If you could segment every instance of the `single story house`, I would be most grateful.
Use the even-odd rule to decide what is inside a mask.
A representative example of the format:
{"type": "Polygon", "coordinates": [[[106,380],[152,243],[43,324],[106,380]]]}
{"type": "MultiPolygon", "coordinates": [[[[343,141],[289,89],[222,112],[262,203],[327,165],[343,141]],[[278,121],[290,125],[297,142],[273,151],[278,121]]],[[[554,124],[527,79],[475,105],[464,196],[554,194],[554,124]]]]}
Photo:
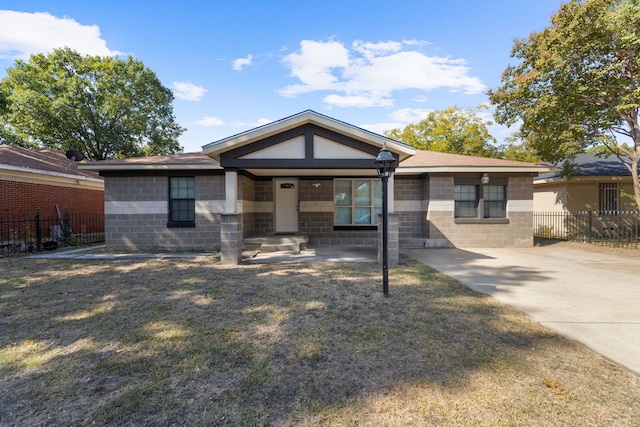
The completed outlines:
{"type": "Polygon", "coordinates": [[[374,161],[382,147],[387,147],[399,164],[388,185],[389,235],[389,264],[397,263],[398,248],[439,247],[515,247],[532,245],[533,178],[549,168],[537,164],[423,151],[313,111],[308,110],[260,127],[205,145],[202,152],[152,157],[102,161],[81,165],[80,169],[97,170],[105,181],[106,246],[113,249],[220,250],[224,262],[237,263],[241,260],[243,239],[257,235],[305,235],[311,245],[348,245],[375,246],[379,243],[378,219],[382,206],[381,180],[377,176],[374,161]]]}
{"type": "Polygon", "coordinates": [[[0,144],[0,218],[12,218],[28,216],[34,216],[39,212],[44,216],[56,217],[66,209],[73,213],[78,212],[104,214],[104,182],[97,172],[89,170],[79,170],[77,162],[70,161],[63,152],[49,149],[28,149],[10,145],[0,144]]]}
{"type": "Polygon", "coordinates": [[[615,156],[598,156],[586,154],[579,154],[575,160],[575,170],[571,177],[565,177],[561,175],[562,165],[534,178],[534,212],[563,212],[572,213],[589,211],[603,213],[638,210],[633,197],[624,197],[625,193],[629,195],[634,195],[631,173],[628,168],[615,156]]]}

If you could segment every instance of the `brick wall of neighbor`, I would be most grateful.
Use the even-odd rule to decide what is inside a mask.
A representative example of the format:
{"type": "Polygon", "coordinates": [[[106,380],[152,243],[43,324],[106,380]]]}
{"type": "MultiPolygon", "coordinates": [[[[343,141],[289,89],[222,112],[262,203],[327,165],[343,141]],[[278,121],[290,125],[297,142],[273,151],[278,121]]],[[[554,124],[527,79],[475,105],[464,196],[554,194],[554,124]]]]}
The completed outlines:
{"type": "Polygon", "coordinates": [[[431,177],[429,186],[430,196],[427,218],[429,225],[429,235],[424,244],[429,247],[515,247],[525,247],[533,245],[533,217],[532,213],[533,197],[532,177],[509,177],[507,187],[507,212],[508,224],[483,223],[463,224],[456,224],[454,218],[454,203],[453,199],[454,177],[431,177]]]}
{"type": "Polygon", "coordinates": [[[84,188],[79,185],[74,186],[52,185],[35,179],[30,182],[24,182],[16,180],[6,180],[0,179],[0,194],[3,201],[0,205],[0,216],[12,217],[35,216],[39,211],[43,217],[58,218],[57,204],[62,216],[67,209],[69,214],[81,213],[104,214],[104,204],[103,191],[84,188]]]}
{"type": "Polygon", "coordinates": [[[220,215],[224,208],[224,176],[196,176],[196,226],[192,228],[168,228],[168,176],[150,176],[148,177],[111,177],[105,180],[105,220],[106,226],[105,235],[107,247],[111,249],[144,250],[220,250],[220,215]]]}

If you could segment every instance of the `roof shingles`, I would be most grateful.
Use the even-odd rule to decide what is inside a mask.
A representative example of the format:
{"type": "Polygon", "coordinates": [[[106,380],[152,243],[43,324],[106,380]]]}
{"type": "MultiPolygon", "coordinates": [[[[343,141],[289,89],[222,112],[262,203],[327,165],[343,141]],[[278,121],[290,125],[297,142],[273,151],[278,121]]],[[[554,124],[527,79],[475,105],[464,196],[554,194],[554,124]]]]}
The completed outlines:
{"type": "Polygon", "coordinates": [[[70,161],[63,152],[49,149],[28,149],[10,145],[0,144],[0,170],[3,165],[21,168],[35,172],[40,171],[80,176],[97,179],[101,179],[95,171],[78,169],[78,163],[70,161]]]}

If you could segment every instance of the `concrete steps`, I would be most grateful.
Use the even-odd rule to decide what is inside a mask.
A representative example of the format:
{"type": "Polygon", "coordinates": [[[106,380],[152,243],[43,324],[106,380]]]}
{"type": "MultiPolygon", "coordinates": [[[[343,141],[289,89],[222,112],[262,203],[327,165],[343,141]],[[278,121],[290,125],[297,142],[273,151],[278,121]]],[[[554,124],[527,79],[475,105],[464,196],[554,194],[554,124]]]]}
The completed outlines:
{"type": "Polygon", "coordinates": [[[306,249],[308,242],[308,236],[294,235],[272,235],[268,236],[253,236],[244,239],[244,246],[245,250],[255,250],[261,252],[285,252],[300,253],[300,251],[306,249]]]}

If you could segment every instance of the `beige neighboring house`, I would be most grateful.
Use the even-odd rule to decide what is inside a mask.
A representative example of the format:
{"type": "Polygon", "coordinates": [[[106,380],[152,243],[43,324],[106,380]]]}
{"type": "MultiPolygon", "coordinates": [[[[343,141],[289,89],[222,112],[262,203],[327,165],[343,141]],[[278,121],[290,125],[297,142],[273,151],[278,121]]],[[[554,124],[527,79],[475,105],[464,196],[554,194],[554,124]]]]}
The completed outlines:
{"type": "Polygon", "coordinates": [[[374,161],[382,147],[386,147],[400,164],[388,182],[390,265],[397,261],[399,248],[446,247],[513,247],[533,245],[533,179],[550,168],[538,164],[422,151],[330,117],[308,110],[260,127],[205,145],[202,152],[153,157],[103,161],[81,165],[79,169],[98,171],[105,181],[106,244],[109,248],[136,250],[221,250],[223,262],[236,263],[241,262],[243,239],[253,236],[293,235],[307,237],[309,246],[377,246],[380,240],[378,218],[382,208],[381,180],[377,176],[374,161]]]}
{"type": "Polygon", "coordinates": [[[604,214],[623,211],[633,211],[638,209],[632,196],[634,194],[631,174],[625,165],[615,156],[601,157],[585,154],[579,154],[575,160],[576,166],[574,174],[569,178],[560,176],[560,168],[540,175],[534,179],[534,202],[533,207],[535,212],[568,212],[572,213],[592,211],[604,214]]]}

